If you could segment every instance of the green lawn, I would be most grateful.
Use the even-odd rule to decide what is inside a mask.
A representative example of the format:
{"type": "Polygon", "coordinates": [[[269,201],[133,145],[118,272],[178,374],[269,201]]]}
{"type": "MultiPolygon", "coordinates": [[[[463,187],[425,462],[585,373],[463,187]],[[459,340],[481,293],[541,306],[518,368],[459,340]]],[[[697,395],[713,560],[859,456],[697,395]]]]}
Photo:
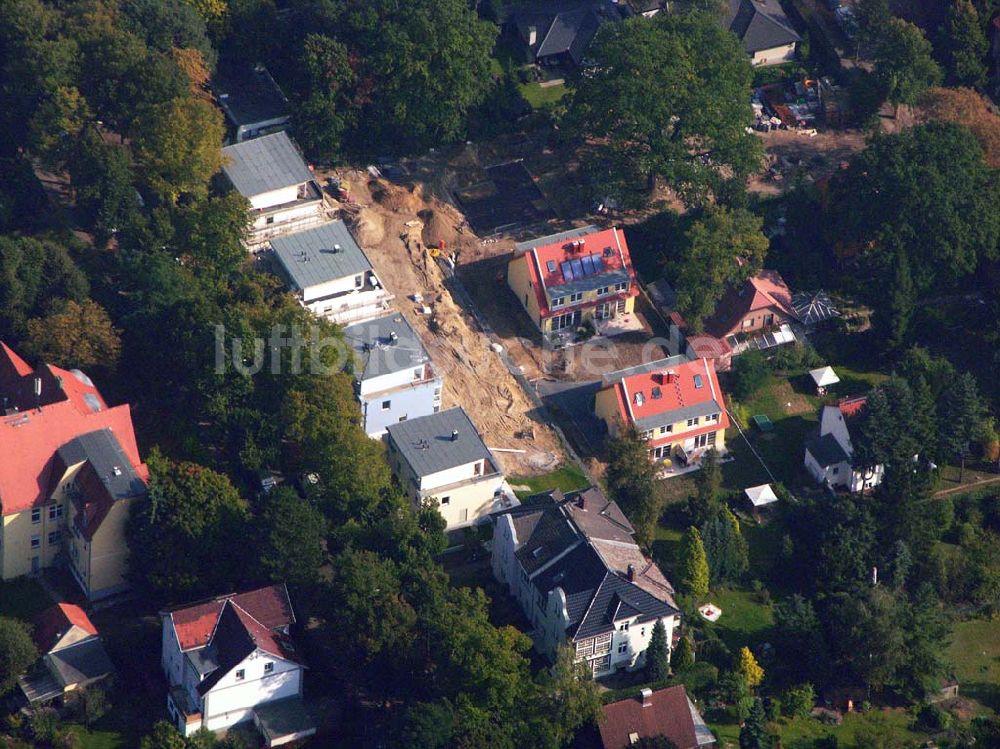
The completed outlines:
{"type": "Polygon", "coordinates": [[[565,492],[582,489],[588,487],[589,481],[577,465],[573,463],[567,463],[556,470],[546,474],[528,477],[509,477],[509,483],[515,487],[523,486],[529,488],[522,490],[515,490],[516,495],[521,499],[538,493],[555,489],[559,489],[565,492]]]}
{"type": "MultiPolygon", "coordinates": [[[[888,709],[866,714],[856,713],[847,714],[839,726],[825,724],[811,717],[805,718],[783,719],[775,725],[779,730],[783,749],[812,749],[815,740],[830,735],[836,736],[840,747],[853,747],[859,730],[869,724],[876,724],[881,732],[895,732],[903,741],[918,742],[926,740],[926,736],[913,732],[910,728],[911,719],[903,709],[888,709]]],[[[715,722],[709,721],[709,725],[719,739],[720,749],[738,746],[739,727],[731,717],[725,722],[715,722]]]]}
{"type": "Polygon", "coordinates": [[[774,624],[772,607],[757,600],[755,592],[746,590],[722,589],[710,591],[708,599],[722,610],[722,615],[714,625],[720,636],[730,650],[735,651],[744,646],[755,647],[767,640],[767,634],[774,624]]]}
{"type": "Polygon", "coordinates": [[[957,623],[953,629],[951,643],[947,651],[948,661],[953,668],[960,685],[960,694],[978,702],[986,708],[995,712],[1000,712],[1000,620],[976,619],[957,623]]]}
{"type": "Polygon", "coordinates": [[[36,580],[26,577],[21,577],[6,581],[0,581],[0,615],[25,620],[29,620],[43,610],[52,605],[52,600],[36,580]]]}
{"type": "Polygon", "coordinates": [[[119,732],[88,729],[82,726],[77,726],[75,732],[80,740],[79,745],[80,749],[120,749],[126,745],[124,737],[119,732]]]}
{"type": "Polygon", "coordinates": [[[536,110],[557,103],[567,92],[567,87],[562,83],[555,85],[543,87],[538,83],[531,83],[529,84],[520,84],[519,89],[525,100],[536,110]]]}

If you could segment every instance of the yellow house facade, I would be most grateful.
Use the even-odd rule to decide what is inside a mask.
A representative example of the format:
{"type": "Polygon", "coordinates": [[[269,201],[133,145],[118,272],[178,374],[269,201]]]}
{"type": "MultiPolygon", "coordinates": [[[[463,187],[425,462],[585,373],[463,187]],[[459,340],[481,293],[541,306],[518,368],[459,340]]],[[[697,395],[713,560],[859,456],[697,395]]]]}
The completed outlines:
{"type": "Polygon", "coordinates": [[[713,362],[706,359],[689,360],[681,355],[605,375],[600,389],[595,397],[595,415],[604,422],[611,437],[617,437],[625,428],[633,428],[647,442],[651,461],[669,461],[681,457],[685,460],[712,448],[721,453],[725,451],[725,431],[730,424],[713,362]]]}
{"type": "Polygon", "coordinates": [[[508,264],[507,284],[536,327],[544,334],[571,332],[584,323],[594,323],[634,312],[635,298],[638,294],[638,287],[623,230],[616,228],[601,231],[594,227],[586,227],[518,244],[508,264]]]}
{"type": "Polygon", "coordinates": [[[0,394],[8,405],[0,423],[0,529],[0,579],[39,573],[43,568],[66,565],[90,600],[114,594],[126,587],[128,551],[124,532],[131,507],[145,496],[147,470],[139,458],[128,405],[109,408],[84,373],[47,366],[34,370],[0,343],[0,394]]]}

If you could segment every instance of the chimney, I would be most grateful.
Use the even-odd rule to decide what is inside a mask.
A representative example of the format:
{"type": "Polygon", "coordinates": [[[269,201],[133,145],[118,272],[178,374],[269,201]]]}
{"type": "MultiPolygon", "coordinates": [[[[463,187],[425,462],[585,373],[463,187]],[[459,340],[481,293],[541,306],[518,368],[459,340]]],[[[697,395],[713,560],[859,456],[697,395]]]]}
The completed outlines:
{"type": "Polygon", "coordinates": [[[534,26],[530,26],[528,30],[528,46],[534,46],[537,41],[537,28],[534,26]]]}
{"type": "Polygon", "coordinates": [[[577,504],[580,509],[586,509],[586,502],[585,497],[583,493],[578,495],[577,504]]]}
{"type": "Polygon", "coordinates": [[[643,688],[640,692],[642,705],[644,708],[652,705],[652,690],[649,688],[643,688]]]}
{"type": "Polygon", "coordinates": [[[627,569],[626,575],[629,582],[634,582],[635,574],[635,569],[633,564],[628,564],[627,569]]]}
{"type": "Polygon", "coordinates": [[[457,441],[458,437],[458,430],[453,430],[451,434],[451,441],[457,441]]]}

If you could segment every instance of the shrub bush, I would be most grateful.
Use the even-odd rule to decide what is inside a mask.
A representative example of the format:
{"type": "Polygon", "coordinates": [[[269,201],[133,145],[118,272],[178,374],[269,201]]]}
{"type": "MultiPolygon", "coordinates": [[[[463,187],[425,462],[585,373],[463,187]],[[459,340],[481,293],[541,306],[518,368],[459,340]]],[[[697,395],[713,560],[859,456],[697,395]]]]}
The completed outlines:
{"type": "Polygon", "coordinates": [[[812,684],[806,683],[788,688],[783,695],[784,714],[790,717],[807,717],[810,713],[815,703],[815,691],[812,684]]]}
{"type": "Polygon", "coordinates": [[[760,389],[768,380],[770,376],[770,370],[763,354],[758,351],[749,351],[737,357],[734,362],[732,370],[733,374],[733,393],[737,400],[744,401],[748,399],[760,389]]]}

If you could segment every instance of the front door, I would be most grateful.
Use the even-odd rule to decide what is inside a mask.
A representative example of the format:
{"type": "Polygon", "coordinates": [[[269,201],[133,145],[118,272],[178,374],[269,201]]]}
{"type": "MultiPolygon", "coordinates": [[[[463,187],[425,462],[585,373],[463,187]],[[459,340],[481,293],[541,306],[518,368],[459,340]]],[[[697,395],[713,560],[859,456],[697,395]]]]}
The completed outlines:
{"type": "Polygon", "coordinates": [[[37,574],[40,569],[40,559],[37,555],[31,558],[31,570],[32,574],[37,574]]]}
{"type": "Polygon", "coordinates": [[[613,302],[603,302],[598,307],[596,313],[597,318],[601,320],[609,319],[615,316],[616,312],[616,304],[613,302]]]}

